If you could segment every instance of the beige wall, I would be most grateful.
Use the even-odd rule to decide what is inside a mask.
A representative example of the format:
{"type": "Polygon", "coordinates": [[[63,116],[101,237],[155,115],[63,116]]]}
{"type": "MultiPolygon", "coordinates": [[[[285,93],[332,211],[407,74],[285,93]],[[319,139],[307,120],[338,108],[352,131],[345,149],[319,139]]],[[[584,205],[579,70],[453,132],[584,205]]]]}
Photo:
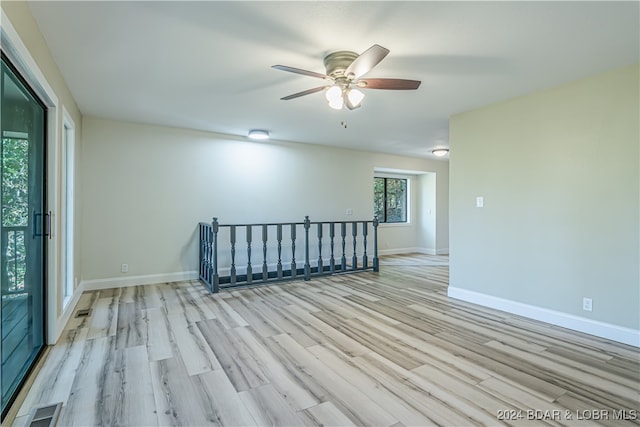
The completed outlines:
{"type": "Polygon", "coordinates": [[[577,318],[584,318],[596,325],[608,324],[636,330],[640,329],[639,222],[639,71],[638,65],[620,69],[523,97],[454,116],[450,121],[451,153],[450,219],[451,223],[451,287],[520,303],[577,318]],[[593,312],[582,311],[583,297],[593,298],[593,312]],[[475,208],[476,196],[484,196],[484,208],[475,208]]]}
{"type": "MultiPolygon", "coordinates": [[[[137,277],[144,281],[144,276],[170,275],[197,270],[197,224],[217,215],[223,223],[275,221],[300,221],[308,214],[312,220],[339,220],[370,219],[373,215],[373,177],[375,168],[432,172],[439,176],[448,174],[448,163],[302,144],[271,142],[252,142],[244,138],[187,130],[121,122],[85,117],[83,124],[82,201],[83,205],[82,250],[83,279],[90,287],[111,285],[137,277]],[[127,275],[120,272],[122,262],[130,265],[127,275]],[[346,216],[346,209],[353,209],[353,216],[346,216]]],[[[412,205],[416,211],[411,226],[380,228],[380,249],[417,248],[421,243],[421,225],[417,202],[412,205]]],[[[444,178],[437,190],[443,194],[438,208],[446,215],[448,189],[444,178]]],[[[419,179],[412,179],[412,193],[415,198],[422,192],[419,179]]]]}
{"type": "MultiPolygon", "coordinates": [[[[47,174],[48,184],[48,208],[53,211],[54,238],[49,241],[48,296],[53,299],[48,307],[49,340],[54,341],[64,324],[62,304],[63,293],[62,288],[62,233],[63,219],[61,186],[62,182],[62,159],[63,111],[66,110],[75,127],[76,153],[76,168],[80,161],[81,153],[79,146],[82,120],[80,112],[61,74],[48,49],[47,45],[32,16],[27,3],[22,1],[1,1],[3,31],[7,37],[3,42],[3,50],[6,42],[11,59],[31,85],[43,84],[47,88],[33,87],[41,96],[46,91],[53,99],[45,100],[50,118],[48,123],[49,131],[47,144],[48,168],[47,174]],[[14,30],[17,36],[12,36],[14,30]]],[[[74,277],[81,277],[82,273],[77,255],[81,251],[80,242],[78,238],[79,224],[75,224],[76,247],[76,259],[74,277]]],[[[80,205],[76,199],[76,218],[80,218],[79,211],[80,205]]],[[[76,181],[76,188],[80,185],[80,181],[76,181]]]]}

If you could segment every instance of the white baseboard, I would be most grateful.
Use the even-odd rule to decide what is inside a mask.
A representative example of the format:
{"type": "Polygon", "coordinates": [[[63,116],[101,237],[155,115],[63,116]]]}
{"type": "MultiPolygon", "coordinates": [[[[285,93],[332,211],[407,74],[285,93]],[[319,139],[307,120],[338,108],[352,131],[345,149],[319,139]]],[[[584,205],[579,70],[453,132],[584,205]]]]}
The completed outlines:
{"type": "Polygon", "coordinates": [[[81,282],[84,291],[98,290],[103,289],[115,288],[153,284],[175,282],[180,281],[197,280],[199,275],[197,271],[185,271],[172,273],[131,276],[114,277],[110,278],[86,280],[81,282]]]}
{"type": "Polygon", "coordinates": [[[436,249],[416,247],[410,248],[405,248],[383,249],[378,251],[380,256],[387,255],[393,255],[404,254],[417,253],[429,255],[440,255],[449,254],[449,248],[436,249]]]}
{"type": "Polygon", "coordinates": [[[533,319],[603,338],[630,345],[640,348],[640,330],[633,329],[606,323],[569,314],[501,298],[464,289],[449,286],[448,291],[449,297],[533,319]]]}
{"type": "Polygon", "coordinates": [[[431,255],[435,255],[436,251],[432,249],[423,248],[417,247],[412,247],[408,248],[401,248],[387,249],[379,250],[379,255],[391,255],[406,254],[417,253],[431,255]]]}

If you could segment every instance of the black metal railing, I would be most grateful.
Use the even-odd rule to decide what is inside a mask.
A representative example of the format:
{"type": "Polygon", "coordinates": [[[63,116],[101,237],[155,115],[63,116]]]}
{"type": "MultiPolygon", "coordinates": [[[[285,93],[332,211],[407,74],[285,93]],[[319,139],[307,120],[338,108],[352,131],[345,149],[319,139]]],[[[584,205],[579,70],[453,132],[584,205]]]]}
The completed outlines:
{"type": "Polygon", "coordinates": [[[295,279],[310,280],[312,276],[328,275],[343,272],[372,270],[379,271],[377,240],[378,221],[376,217],[371,221],[332,221],[312,222],[307,215],[303,222],[243,224],[219,224],[218,219],[214,217],[212,223],[199,223],[199,258],[200,262],[199,277],[212,292],[218,292],[220,288],[295,279]],[[257,267],[253,253],[254,231],[258,231],[261,238],[256,244],[261,244],[262,256],[257,267]],[[304,260],[302,264],[296,259],[300,232],[303,236],[304,260]],[[372,264],[369,263],[368,249],[373,251],[372,264]],[[236,247],[245,243],[247,247],[240,250],[236,247]],[[367,239],[370,232],[374,233],[372,241],[367,239]],[[289,248],[283,252],[283,246],[289,248]],[[336,245],[341,249],[336,251],[336,245]]]}
{"type": "Polygon", "coordinates": [[[21,294],[25,292],[26,256],[26,226],[2,226],[0,229],[0,255],[2,258],[2,269],[0,272],[0,280],[2,288],[2,295],[21,294]]]}

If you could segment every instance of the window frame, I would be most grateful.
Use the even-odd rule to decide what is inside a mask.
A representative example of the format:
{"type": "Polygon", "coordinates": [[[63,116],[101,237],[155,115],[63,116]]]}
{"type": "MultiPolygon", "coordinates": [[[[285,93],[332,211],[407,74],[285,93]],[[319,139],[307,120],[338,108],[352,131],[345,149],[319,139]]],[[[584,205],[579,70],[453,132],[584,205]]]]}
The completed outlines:
{"type": "Polygon", "coordinates": [[[384,191],[383,198],[383,217],[378,217],[378,220],[381,225],[390,226],[402,226],[411,224],[411,218],[410,211],[411,203],[411,176],[401,176],[378,173],[374,174],[374,212],[375,210],[375,179],[383,179],[384,181],[383,187],[384,191]],[[387,221],[388,200],[387,191],[388,191],[387,184],[387,180],[401,180],[405,182],[405,210],[404,214],[405,218],[404,221],[387,221]]]}

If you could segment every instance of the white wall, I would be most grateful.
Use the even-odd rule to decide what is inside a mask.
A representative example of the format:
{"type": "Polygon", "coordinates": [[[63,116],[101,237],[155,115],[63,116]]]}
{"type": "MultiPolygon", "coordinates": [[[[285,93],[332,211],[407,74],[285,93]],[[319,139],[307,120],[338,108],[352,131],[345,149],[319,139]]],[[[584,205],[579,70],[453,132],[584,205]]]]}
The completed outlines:
{"type": "MultiPolygon", "coordinates": [[[[448,162],[418,159],[301,144],[273,142],[252,142],[244,138],[188,130],[119,122],[85,117],[83,121],[82,196],[82,252],[83,280],[88,288],[183,277],[187,273],[197,270],[197,223],[217,215],[222,223],[277,221],[300,221],[308,214],[312,220],[340,220],[371,219],[373,215],[373,175],[376,167],[433,172],[439,176],[448,174],[448,162]],[[129,272],[124,274],[119,271],[122,263],[129,264],[129,272]],[[353,216],[346,216],[347,207],[353,210],[353,216]]],[[[380,229],[380,249],[417,248],[421,224],[417,221],[409,227],[380,229]]],[[[420,181],[415,179],[415,198],[420,192],[420,181]]],[[[447,187],[439,189],[447,200],[447,187]]],[[[441,203],[444,217],[446,202],[441,203]]]]}
{"type": "Polygon", "coordinates": [[[448,192],[449,184],[449,174],[424,173],[418,177],[419,180],[421,193],[419,199],[420,204],[419,213],[421,219],[419,235],[420,238],[419,243],[421,247],[428,248],[434,248],[433,254],[449,254],[449,196],[448,192]]]}
{"type": "Polygon", "coordinates": [[[451,120],[451,279],[450,294],[503,308],[567,326],[639,345],[640,311],[639,232],[639,70],[638,65],[617,70],[455,116],[451,120]],[[593,312],[582,310],[583,297],[593,298],[593,312]],[[475,208],[476,196],[484,196],[484,208],[475,208]]]}

